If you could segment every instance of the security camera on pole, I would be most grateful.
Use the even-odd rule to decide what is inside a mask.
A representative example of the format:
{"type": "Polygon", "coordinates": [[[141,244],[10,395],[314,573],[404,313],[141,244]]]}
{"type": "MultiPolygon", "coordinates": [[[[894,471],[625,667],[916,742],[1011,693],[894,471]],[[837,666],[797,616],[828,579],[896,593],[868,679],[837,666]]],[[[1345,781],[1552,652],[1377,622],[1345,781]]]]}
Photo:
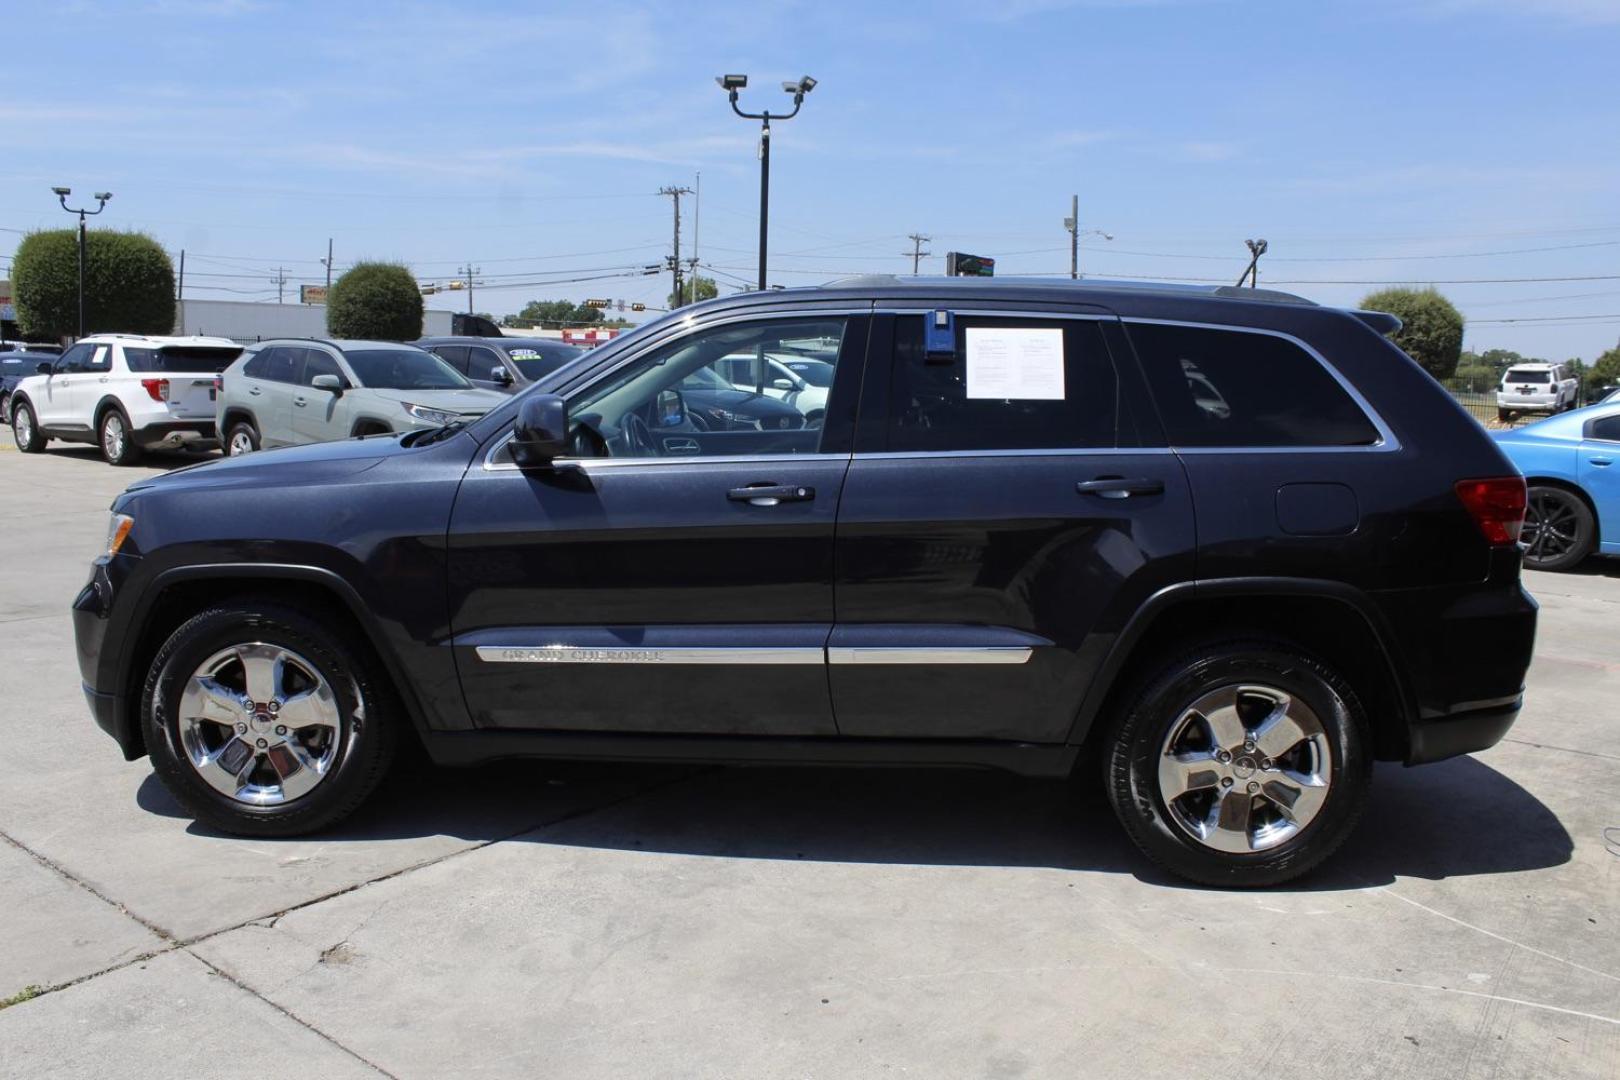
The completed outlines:
{"type": "MultiPolygon", "coordinates": [[[[728,94],[731,106],[737,115],[745,119],[757,119],[762,121],[760,149],[761,172],[759,262],[758,287],[762,292],[767,286],[766,256],[767,252],[770,143],[770,122],[774,116],[767,110],[757,114],[742,111],[738,105],[739,91],[747,86],[748,76],[743,74],[728,74],[717,77],[716,81],[728,94]]],[[[792,119],[799,112],[804,98],[817,84],[817,80],[807,75],[796,82],[782,82],[783,91],[793,95],[793,110],[789,113],[776,116],[778,120],[792,119]]]]}

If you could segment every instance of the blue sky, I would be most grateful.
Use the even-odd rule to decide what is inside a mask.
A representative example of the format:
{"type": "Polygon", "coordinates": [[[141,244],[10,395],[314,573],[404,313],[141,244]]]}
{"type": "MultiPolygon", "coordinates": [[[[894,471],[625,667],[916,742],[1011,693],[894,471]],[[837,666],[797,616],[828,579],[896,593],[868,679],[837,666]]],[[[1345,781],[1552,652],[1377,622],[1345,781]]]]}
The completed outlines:
{"type": "MultiPolygon", "coordinates": [[[[103,224],[146,230],[187,257],[187,296],[274,300],[277,266],[293,281],[319,279],[328,236],[341,266],[360,256],[402,259],[425,281],[448,281],[468,258],[484,270],[477,308],[505,314],[532,298],[605,296],[662,304],[669,276],[500,287],[613,273],[660,260],[670,249],[670,204],[656,189],[702,179],[700,256],[726,288],[753,280],[757,221],[757,128],[733,117],[713,76],[728,70],[753,75],[744,107],[788,107],[779,82],[810,72],[820,81],[797,119],[774,128],[771,280],[809,285],[851,272],[908,272],[909,232],[932,236],[924,272],[941,272],[947,249],[995,256],[999,273],[1066,273],[1068,197],[1080,194],[1082,226],[1114,234],[1084,241],[1081,270],[1100,276],[1237,279],[1247,236],[1269,239],[1261,280],[1328,303],[1353,303],[1378,281],[1436,282],[1469,316],[1468,345],[1590,358],[1620,338],[1620,0],[1364,0],[1360,3],[1178,0],[710,4],[280,3],[269,0],[5,4],[6,58],[0,124],[0,273],[23,230],[68,224],[48,188],[115,192],[103,224]]],[[[440,294],[431,306],[460,306],[461,294],[440,294]]]]}

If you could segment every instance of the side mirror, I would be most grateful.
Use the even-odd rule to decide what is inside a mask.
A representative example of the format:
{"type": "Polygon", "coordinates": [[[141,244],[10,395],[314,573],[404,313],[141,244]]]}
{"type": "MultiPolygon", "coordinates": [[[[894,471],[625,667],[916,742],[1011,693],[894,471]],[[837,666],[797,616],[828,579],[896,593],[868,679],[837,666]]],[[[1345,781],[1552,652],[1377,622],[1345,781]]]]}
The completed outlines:
{"type": "Polygon", "coordinates": [[[332,374],[321,374],[313,377],[311,384],[312,389],[325,390],[337,394],[341,394],[343,390],[343,382],[340,376],[332,374]]]}
{"type": "Polygon", "coordinates": [[[53,363],[49,361],[40,361],[36,367],[36,373],[41,374],[48,375],[52,374],[53,368],[53,363]]]}
{"type": "Polygon", "coordinates": [[[659,393],[656,402],[657,426],[662,428],[683,427],[687,422],[687,413],[683,395],[677,390],[667,389],[659,393]]]}
{"type": "Polygon", "coordinates": [[[793,381],[786,378],[777,378],[772,384],[774,389],[782,391],[793,391],[796,387],[793,381]]]}
{"type": "Polygon", "coordinates": [[[568,424],[567,408],[563,398],[553,394],[531,394],[521,400],[515,425],[512,446],[513,460],[521,467],[536,467],[550,464],[552,460],[566,453],[568,424]]]}
{"type": "Polygon", "coordinates": [[[511,386],[514,382],[513,377],[506,367],[499,365],[491,369],[490,377],[495,385],[504,387],[511,386]]]}

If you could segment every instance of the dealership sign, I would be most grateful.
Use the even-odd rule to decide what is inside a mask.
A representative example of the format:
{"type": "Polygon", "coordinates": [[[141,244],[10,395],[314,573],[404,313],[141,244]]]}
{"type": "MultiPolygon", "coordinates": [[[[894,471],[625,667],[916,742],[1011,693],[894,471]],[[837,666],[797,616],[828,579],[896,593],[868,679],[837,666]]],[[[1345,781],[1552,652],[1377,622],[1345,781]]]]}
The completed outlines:
{"type": "Polygon", "coordinates": [[[300,302],[304,304],[326,304],[328,287],[320,285],[300,285],[300,302]]]}

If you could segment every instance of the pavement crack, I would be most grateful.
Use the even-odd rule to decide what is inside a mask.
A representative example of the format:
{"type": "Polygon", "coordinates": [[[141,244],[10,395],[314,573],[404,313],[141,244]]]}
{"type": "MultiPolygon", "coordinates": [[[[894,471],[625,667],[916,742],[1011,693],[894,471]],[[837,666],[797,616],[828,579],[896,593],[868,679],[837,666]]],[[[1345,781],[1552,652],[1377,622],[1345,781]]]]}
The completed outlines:
{"type": "Polygon", "coordinates": [[[295,1013],[259,992],[246,982],[189,949],[182,949],[190,956],[195,958],[212,972],[310,1032],[380,1075],[395,1080],[400,1080],[396,1075],[360,1054],[320,1028],[299,1016],[295,1013]]]}
{"type": "Polygon", "coordinates": [[[1518,738],[1506,737],[1501,741],[1534,748],[1552,750],[1567,753],[1609,760],[1620,761],[1620,756],[1596,751],[1567,747],[1518,738]]]}
{"type": "Polygon", "coordinates": [[[46,868],[132,919],[167,943],[178,944],[177,939],[170,931],[132,911],[128,907],[106,895],[52,859],[34,850],[1,829],[0,838],[27,855],[46,868]]]}

